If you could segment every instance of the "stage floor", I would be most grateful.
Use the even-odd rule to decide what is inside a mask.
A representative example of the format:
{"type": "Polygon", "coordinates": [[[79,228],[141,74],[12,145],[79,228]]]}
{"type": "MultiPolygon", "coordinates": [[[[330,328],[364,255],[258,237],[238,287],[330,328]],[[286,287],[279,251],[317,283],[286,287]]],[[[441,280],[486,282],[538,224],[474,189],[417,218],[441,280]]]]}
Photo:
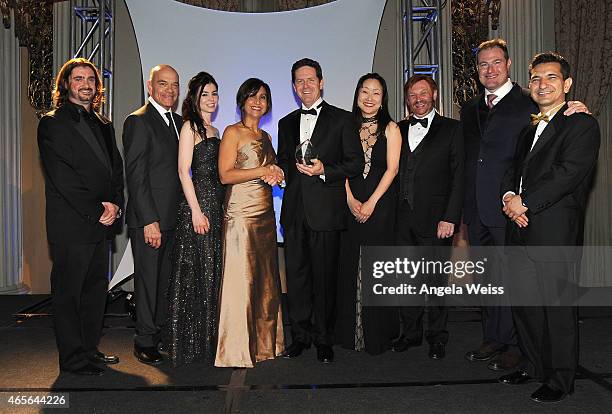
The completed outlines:
{"type": "Polygon", "coordinates": [[[0,397],[0,412],[42,412],[42,407],[29,406],[18,408],[5,402],[10,396],[61,393],[69,394],[69,412],[98,413],[185,413],[189,412],[300,413],[487,413],[493,411],[497,413],[612,413],[612,309],[581,309],[580,371],[574,394],[559,404],[545,405],[532,403],[528,396],[538,387],[537,382],[515,387],[496,382],[500,373],[488,370],[485,363],[468,362],[463,356],[465,352],[477,346],[481,338],[478,311],[451,310],[449,325],[450,339],[445,360],[428,360],[426,345],[400,353],[388,352],[377,357],[335,347],[335,363],[327,365],[319,363],[312,348],[295,360],[278,359],[264,362],[249,370],[221,369],[195,364],[175,369],[168,363],[153,367],[138,363],[132,355],[133,322],[111,303],[100,350],[120,356],[121,362],[108,368],[102,377],[79,377],[59,373],[51,317],[40,316],[17,320],[11,315],[45,297],[33,296],[0,296],[0,397]]]}

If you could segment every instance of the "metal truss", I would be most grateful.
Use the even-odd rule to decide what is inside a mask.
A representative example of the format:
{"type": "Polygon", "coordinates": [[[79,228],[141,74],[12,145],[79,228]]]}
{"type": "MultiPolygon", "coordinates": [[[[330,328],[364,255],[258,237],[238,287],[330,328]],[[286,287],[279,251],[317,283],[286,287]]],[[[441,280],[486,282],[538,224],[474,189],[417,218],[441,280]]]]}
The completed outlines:
{"type": "Polygon", "coordinates": [[[106,101],[102,109],[104,115],[112,119],[113,87],[114,24],[115,0],[70,0],[70,7],[72,11],[70,43],[70,53],[73,58],[83,57],[93,62],[101,72],[104,84],[106,101]]]}
{"type": "Polygon", "coordinates": [[[403,64],[404,83],[414,74],[424,74],[432,76],[438,85],[439,91],[437,96],[442,96],[443,87],[440,76],[442,51],[441,38],[441,11],[447,0],[402,0],[402,16],[403,64]]]}

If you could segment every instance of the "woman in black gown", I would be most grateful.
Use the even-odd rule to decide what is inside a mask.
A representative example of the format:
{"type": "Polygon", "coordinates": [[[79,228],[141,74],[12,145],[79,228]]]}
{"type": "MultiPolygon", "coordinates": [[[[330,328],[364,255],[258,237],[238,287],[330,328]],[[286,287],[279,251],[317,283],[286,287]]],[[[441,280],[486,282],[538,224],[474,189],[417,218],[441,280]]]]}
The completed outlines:
{"type": "Polygon", "coordinates": [[[397,334],[398,321],[396,308],[390,307],[361,307],[361,277],[359,265],[360,246],[369,245],[393,245],[396,201],[396,188],[394,181],[398,171],[401,146],[401,137],[398,126],[391,119],[388,109],[388,99],[386,83],[382,77],[376,73],[369,73],[359,79],[355,92],[353,104],[353,113],[360,125],[360,137],[365,159],[365,165],[363,174],[346,181],[347,203],[350,218],[347,231],[343,233],[341,243],[341,261],[338,286],[338,314],[336,326],[337,341],[345,348],[363,350],[371,354],[379,354],[388,349],[391,341],[397,334]]]}
{"type": "Polygon", "coordinates": [[[222,236],[224,188],[219,179],[217,162],[220,142],[218,130],[212,126],[211,121],[218,104],[217,83],[211,75],[201,71],[189,81],[188,93],[182,105],[182,115],[185,121],[180,133],[178,166],[184,197],[178,208],[178,220],[173,258],[173,267],[168,288],[169,318],[167,325],[168,353],[173,365],[177,366],[195,361],[214,362],[217,338],[218,314],[218,304],[222,259],[222,236]]]}

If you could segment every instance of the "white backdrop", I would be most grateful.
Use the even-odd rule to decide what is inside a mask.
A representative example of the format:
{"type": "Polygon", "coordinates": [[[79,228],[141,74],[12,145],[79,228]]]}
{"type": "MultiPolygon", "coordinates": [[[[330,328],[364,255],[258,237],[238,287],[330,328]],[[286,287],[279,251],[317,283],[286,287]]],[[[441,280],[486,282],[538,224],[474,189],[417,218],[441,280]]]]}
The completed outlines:
{"type": "MultiPolygon", "coordinates": [[[[235,103],[235,95],[240,84],[249,77],[259,77],[271,86],[273,109],[261,126],[270,133],[276,146],[277,121],[298,106],[291,84],[291,64],[304,57],[310,57],[321,64],[325,81],[324,97],[327,102],[350,110],[355,86],[359,76],[371,71],[379,26],[386,0],[339,0],[323,5],[294,11],[271,13],[239,13],[218,11],[184,4],[170,0],[126,0],[135,31],[142,67],[143,79],[147,79],[150,68],[158,64],[165,63],[172,65],[179,73],[181,85],[179,107],[186,92],[189,79],[202,69],[212,74],[219,85],[220,104],[213,124],[222,131],[228,125],[238,121],[239,117],[235,103]]],[[[113,279],[120,279],[131,274],[131,266],[122,263],[113,279]]],[[[275,188],[275,208],[278,220],[282,193],[275,188]]],[[[132,259],[124,256],[122,262],[132,259]]],[[[282,241],[280,232],[277,237],[282,241]]]]}

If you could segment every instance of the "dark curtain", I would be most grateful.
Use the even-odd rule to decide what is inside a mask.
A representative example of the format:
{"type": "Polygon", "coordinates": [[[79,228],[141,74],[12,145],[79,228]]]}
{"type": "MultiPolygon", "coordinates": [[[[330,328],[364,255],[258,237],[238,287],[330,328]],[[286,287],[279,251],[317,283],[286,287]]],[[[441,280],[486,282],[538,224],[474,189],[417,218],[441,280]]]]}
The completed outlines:
{"type": "Polygon", "coordinates": [[[571,65],[574,84],[570,93],[570,99],[577,99],[586,103],[595,116],[599,114],[610,88],[610,83],[612,79],[612,0],[556,0],[555,5],[555,41],[557,51],[567,58],[571,65]]]}
{"type": "Polygon", "coordinates": [[[585,248],[582,263],[580,284],[584,286],[612,286],[612,199],[612,113],[611,83],[612,79],[612,0],[555,0],[555,36],[556,49],[570,62],[574,82],[568,98],[584,101],[598,119],[602,135],[599,158],[585,220],[585,248]]]}

